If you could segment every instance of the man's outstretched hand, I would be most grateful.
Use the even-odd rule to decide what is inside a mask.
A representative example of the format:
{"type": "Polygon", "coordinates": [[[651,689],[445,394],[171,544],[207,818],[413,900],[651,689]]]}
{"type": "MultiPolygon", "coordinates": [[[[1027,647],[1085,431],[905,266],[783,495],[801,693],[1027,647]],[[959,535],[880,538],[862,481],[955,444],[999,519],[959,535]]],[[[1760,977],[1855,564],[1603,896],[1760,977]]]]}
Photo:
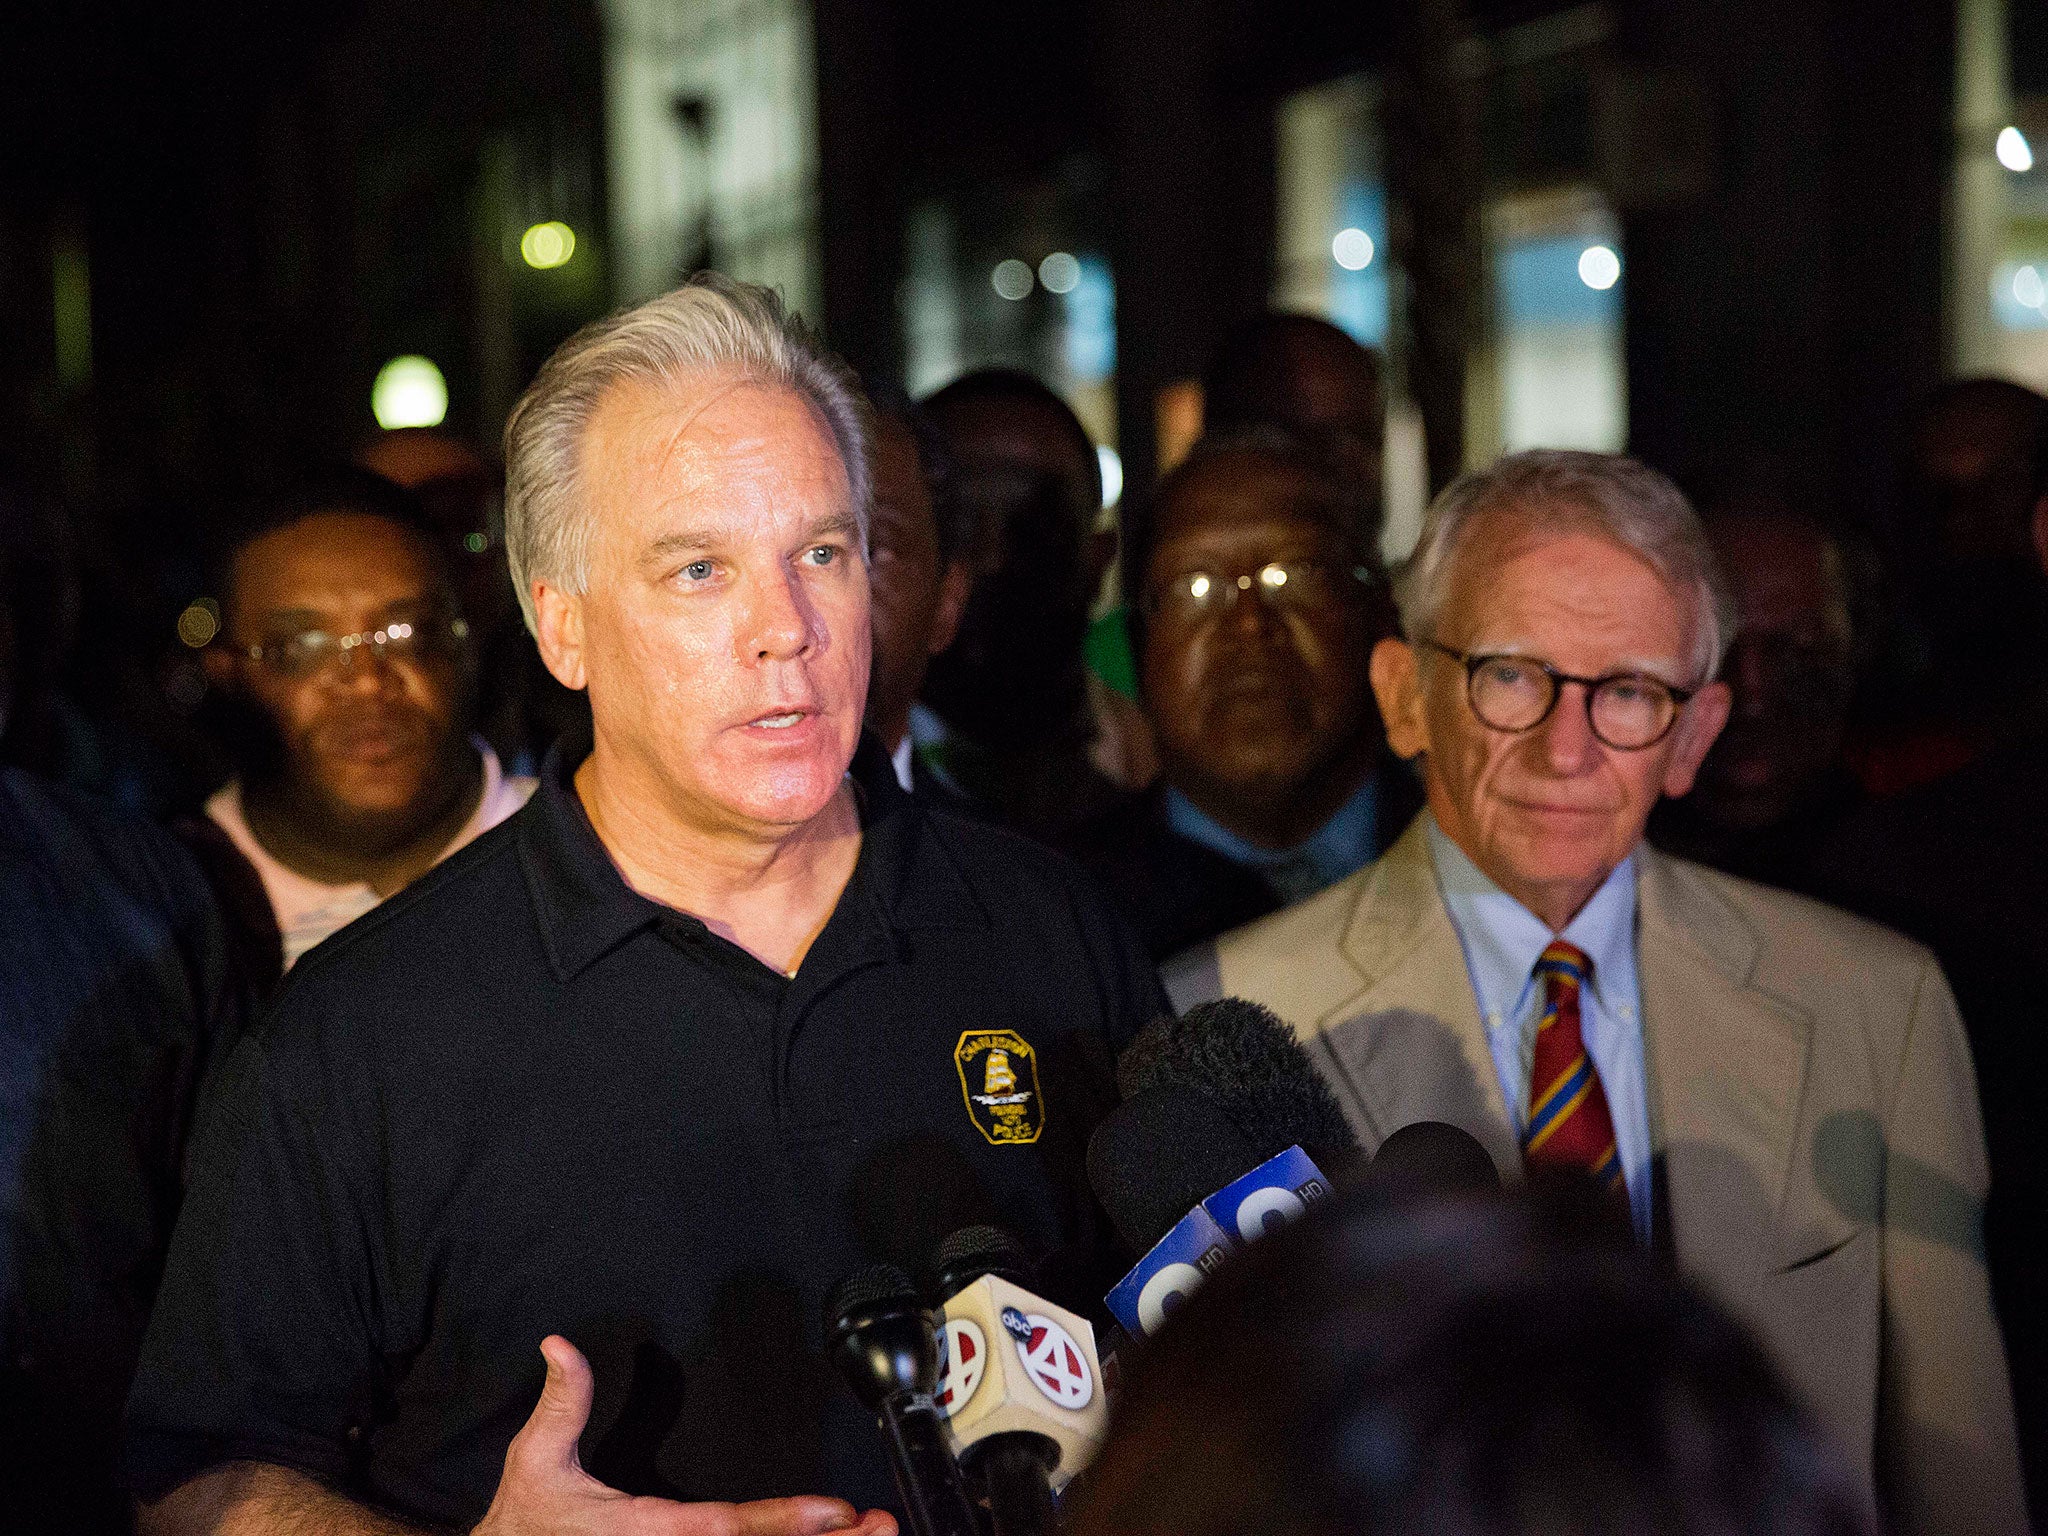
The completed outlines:
{"type": "Polygon", "coordinates": [[[742,1503],[686,1503],[622,1493],[589,1476],[580,1465],[577,1442],[587,1422],[593,1398],[593,1376],[586,1358],[567,1340],[551,1334],[540,1347],[547,1364],[546,1380],[532,1415],[508,1448],[502,1475],[491,1506],[472,1536],[822,1536],[837,1531],[849,1536],[898,1536],[895,1519],[881,1510],[859,1515],[843,1499],[803,1496],[742,1503]]]}

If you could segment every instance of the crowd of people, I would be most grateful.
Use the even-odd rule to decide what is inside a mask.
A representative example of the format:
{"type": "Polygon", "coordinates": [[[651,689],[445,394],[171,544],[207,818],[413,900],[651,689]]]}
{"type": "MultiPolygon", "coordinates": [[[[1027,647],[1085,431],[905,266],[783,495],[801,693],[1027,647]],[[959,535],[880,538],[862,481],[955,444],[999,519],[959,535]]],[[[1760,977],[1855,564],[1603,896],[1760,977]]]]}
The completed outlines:
{"type": "Polygon", "coordinates": [[[891,1493],[862,1415],[818,1361],[819,1295],[862,1261],[922,1263],[950,1230],[994,1219],[1034,1248],[1063,1304],[1090,1311],[1125,1264],[1086,1184],[1087,1133],[1116,1102],[1115,1055],[1159,1011],[1232,995],[1269,1005],[1313,1053],[1366,1149],[1418,1120],[1469,1130],[1508,1178],[1579,1180],[1615,1217],[1589,1241],[1520,1206],[1341,1211],[1263,1246],[1134,1362],[1111,1448],[1074,1501],[1078,1530],[1290,1530],[2023,1531],[2048,1494],[2048,1341],[2027,1239],[2044,1197],[2036,966],[2048,953],[2048,398],[2001,380],[1950,384],[1901,427],[1896,501],[1846,510],[1787,469],[1667,475],[1621,456],[1536,450],[1472,471],[1434,500],[1413,550],[1385,558],[1381,359],[1324,320],[1267,313],[1231,334],[1204,374],[1201,440],[1107,520],[1096,444],[1058,393],[1021,371],[974,371],[921,400],[847,374],[760,290],[710,277],[579,333],[547,363],[512,415],[503,463],[438,431],[391,432],[210,528],[192,748],[167,772],[66,651],[43,539],[0,540],[0,906],[0,1527],[155,1532],[607,1529],[632,1506],[728,1511],[676,1530],[886,1531],[891,1493]],[[994,1041],[1015,1093],[976,1095],[970,1064],[994,1041]]]}

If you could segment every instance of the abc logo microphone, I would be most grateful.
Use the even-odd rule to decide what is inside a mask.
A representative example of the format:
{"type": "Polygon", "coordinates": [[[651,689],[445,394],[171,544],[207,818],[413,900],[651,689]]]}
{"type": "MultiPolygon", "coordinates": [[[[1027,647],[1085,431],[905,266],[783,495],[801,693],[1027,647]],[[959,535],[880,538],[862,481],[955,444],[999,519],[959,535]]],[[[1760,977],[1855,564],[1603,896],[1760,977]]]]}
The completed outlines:
{"type": "Polygon", "coordinates": [[[1086,1320],[1039,1297],[1012,1278],[1024,1269],[1015,1242],[995,1228],[969,1228],[949,1239],[938,1257],[940,1291],[945,1294],[938,1384],[933,1399],[963,1466],[987,1465],[993,1453],[1026,1445],[1050,1488],[1056,1491],[1093,1457],[1106,1431],[1106,1405],[1092,1326],[1086,1320]]]}

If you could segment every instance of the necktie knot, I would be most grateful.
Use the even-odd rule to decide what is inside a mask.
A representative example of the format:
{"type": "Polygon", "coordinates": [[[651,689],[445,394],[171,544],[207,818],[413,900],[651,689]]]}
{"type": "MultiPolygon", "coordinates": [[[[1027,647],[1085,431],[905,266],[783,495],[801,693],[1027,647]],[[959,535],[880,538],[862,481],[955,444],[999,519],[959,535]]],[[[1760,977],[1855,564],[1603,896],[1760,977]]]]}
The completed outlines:
{"type": "Polygon", "coordinates": [[[1592,966],[1591,958],[1577,946],[1562,940],[1555,940],[1544,949],[1535,967],[1536,974],[1553,987],[1561,983],[1575,989],[1581,985],[1590,977],[1592,966]]]}

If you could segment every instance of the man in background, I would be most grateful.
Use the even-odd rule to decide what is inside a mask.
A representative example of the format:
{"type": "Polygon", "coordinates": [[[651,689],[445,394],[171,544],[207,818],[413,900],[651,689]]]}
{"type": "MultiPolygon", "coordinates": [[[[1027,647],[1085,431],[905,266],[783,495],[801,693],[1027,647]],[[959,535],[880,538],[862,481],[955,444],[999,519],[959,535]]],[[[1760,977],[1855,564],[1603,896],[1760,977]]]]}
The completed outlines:
{"type": "Polygon", "coordinates": [[[2035,528],[2048,494],[2048,400],[2015,382],[1975,377],[1946,385],[1925,405],[1910,432],[1902,509],[1888,530],[1886,562],[1903,622],[1892,640],[1888,687],[1852,747],[1852,765],[1872,794],[1882,796],[1927,784],[2048,721],[2048,589],[2036,551],[2035,528]]]}
{"type": "Polygon", "coordinates": [[[1299,313],[1265,312],[1244,323],[1215,350],[1204,375],[1204,432],[1215,433],[1262,425],[1283,428],[1320,450],[1341,473],[1353,503],[1360,543],[1377,556],[1384,521],[1383,458],[1386,427],[1386,401],[1381,356],[1327,320],[1299,313]]]}
{"type": "Polygon", "coordinates": [[[471,657],[468,630],[434,539],[405,492],[365,472],[337,472],[308,482],[266,504],[228,551],[221,575],[222,630],[205,655],[210,679],[221,693],[238,772],[205,806],[217,836],[200,844],[239,928],[238,941],[257,980],[274,980],[314,946],[525,803],[534,781],[505,775],[493,750],[471,736],[471,657]]]}
{"type": "Polygon", "coordinates": [[[1069,850],[1104,881],[1158,959],[1320,891],[1370,862],[1398,835],[1420,802],[1411,774],[1385,762],[1385,741],[1366,676],[1372,646],[1393,629],[1390,607],[1339,477],[1316,451],[1273,429],[1252,429],[1205,440],[1161,484],[1129,554],[1141,694],[1162,760],[1162,779],[1078,832],[1069,850]]]}
{"type": "Polygon", "coordinates": [[[931,770],[916,759],[911,721],[930,661],[950,645],[959,625],[971,581],[967,529],[955,492],[948,451],[920,407],[894,393],[870,387],[874,431],[870,448],[873,500],[869,532],[874,661],[864,724],[889,752],[896,777],[906,790],[958,804],[959,797],[934,780],[931,770]]]}
{"type": "Polygon", "coordinates": [[[1739,623],[1721,672],[1733,695],[1730,721],[1709,752],[1690,795],[1661,803],[1651,817],[1650,837],[1661,849],[1743,877],[1788,889],[1811,890],[1811,863],[1818,847],[1858,802],[1858,791],[1841,758],[1856,674],[1850,587],[1841,546],[1828,530],[1785,498],[1765,493],[1725,501],[1708,512],[1704,526],[1736,600],[1739,623]]]}
{"type": "Polygon", "coordinates": [[[927,755],[962,792],[1000,819],[1043,840],[1056,841],[1114,802],[1120,787],[1148,782],[1155,765],[1137,708],[1091,675],[1084,656],[1091,611],[1116,551],[1116,534],[1097,525],[1102,506],[1101,464],[1087,431],[1064,401],[1036,378],[1013,370],[989,369],[965,375],[924,402],[956,465],[956,492],[973,533],[973,583],[954,643],[931,663],[922,697],[945,730],[927,755]]]}
{"type": "MultiPolygon", "coordinates": [[[[0,1104],[0,1531],[118,1536],[130,1529],[128,1500],[114,1477],[119,1421],[183,1193],[186,1145],[205,1083],[239,1031],[247,1007],[228,960],[227,940],[199,869],[172,838],[154,827],[11,767],[0,768],[0,1104]]],[[[12,684],[11,616],[0,606],[0,714],[12,684]]]]}

